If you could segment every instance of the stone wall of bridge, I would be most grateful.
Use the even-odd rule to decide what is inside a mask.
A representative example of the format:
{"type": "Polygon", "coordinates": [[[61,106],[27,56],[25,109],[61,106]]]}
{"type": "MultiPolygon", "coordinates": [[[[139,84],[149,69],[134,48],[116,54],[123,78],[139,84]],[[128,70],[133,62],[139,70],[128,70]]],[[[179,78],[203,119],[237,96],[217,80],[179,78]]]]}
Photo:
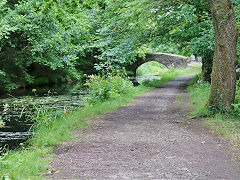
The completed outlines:
{"type": "Polygon", "coordinates": [[[187,65],[190,61],[190,58],[183,56],[171,54],[165,53],[147,53],[145,58],[144,59],[138,58],[136,62],[131,65],[132,66],[127,67],[127,70],[132,71],[136,77],[136,71],[138,67],[147,62],[152,61],[156,61],[166,66],[167,67],[173,66],[174,67],[187,67],[187,65]]]}
{"type": "Polygon", "coordinates": [[[187,64],[190,62],[190,58],[183,56],[171,54],[163,53],[148,53],[146,54],[146,58],[147,59],[143,60],[142,64],[146,62],[152,61],[156,61],[162,64],[163,64],[168,67],[170,66],[179,67],[187,67],[187,64]]]}

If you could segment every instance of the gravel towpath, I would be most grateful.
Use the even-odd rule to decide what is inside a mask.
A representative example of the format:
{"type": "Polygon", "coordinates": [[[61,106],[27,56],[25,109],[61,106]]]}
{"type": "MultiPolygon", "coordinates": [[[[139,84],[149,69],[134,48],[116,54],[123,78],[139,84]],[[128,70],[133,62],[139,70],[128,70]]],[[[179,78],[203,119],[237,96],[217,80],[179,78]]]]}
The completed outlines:
{"type": "Polygon", "coordinates": [[[54,150],[56,156],[50,166],[50,173],[45,174],[46,179],[114,179],[201,179],[223,179],[240,180],[240,164],[234,156],[234,149],[227,143],[221,140],[215,135],[198,120],[189,120],[188,113],[190,107],[186,90],[186,82],[194,76],[192,75],[183,75],[155,89],[147,92],[137,97],[133,100],[119,109],[93,118],[93,124],[85,129],[80,129],[75,132],[79,138],[72,141],[65,142],[54,150]],[[176,96],[182,92],[181,99],[176,102],[176,96]]]}

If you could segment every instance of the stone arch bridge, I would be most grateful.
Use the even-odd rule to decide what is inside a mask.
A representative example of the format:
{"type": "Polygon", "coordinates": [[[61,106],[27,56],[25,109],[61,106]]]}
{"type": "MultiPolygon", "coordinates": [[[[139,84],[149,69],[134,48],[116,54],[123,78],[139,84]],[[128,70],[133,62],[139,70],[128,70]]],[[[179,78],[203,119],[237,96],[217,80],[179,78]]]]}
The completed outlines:
{"type": "Polygon", "coordinates": [[[127,67],[127,70],[133,72],[135,77],[136,77],[136,71],[138,67],[147,62],[152,61],[156,61],[168,67],[170,66],[179,67],[187,67],[187,65],[190,61],[190,58],[183,56],[171,54],[165,53],[147,53],[145,58],[144,59],[138,58],[136,62],[135,62],[131,65],[127,67]]]}

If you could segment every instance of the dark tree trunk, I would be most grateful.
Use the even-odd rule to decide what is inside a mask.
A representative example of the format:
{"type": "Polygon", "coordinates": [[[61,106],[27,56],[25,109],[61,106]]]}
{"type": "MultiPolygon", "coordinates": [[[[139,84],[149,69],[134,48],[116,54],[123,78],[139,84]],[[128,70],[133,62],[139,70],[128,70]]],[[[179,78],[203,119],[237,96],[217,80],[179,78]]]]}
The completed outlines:
{"type": "Polygon", "coordinates": [[[213,53],[214,52],[210,51],[206,54],[204,54],[206,55],[202,57],[202,78],[204,81],[211,82],[212,65],[213,63],[213,53]]]}
{"type": "Polygon", "coordinates": [[[224,109],[228,110],[231,109],[231,105],[234,101],[235,97],[236,79],[237,49],[237,44],[238,32],[232,1],[230,0],[211,0],[211,9],[213,21],[215,32],[215,47],[213,64],[211,84],[211,90],[208,104],[210,108],[213,108],[213,110],[220,110],[224,109]]]}

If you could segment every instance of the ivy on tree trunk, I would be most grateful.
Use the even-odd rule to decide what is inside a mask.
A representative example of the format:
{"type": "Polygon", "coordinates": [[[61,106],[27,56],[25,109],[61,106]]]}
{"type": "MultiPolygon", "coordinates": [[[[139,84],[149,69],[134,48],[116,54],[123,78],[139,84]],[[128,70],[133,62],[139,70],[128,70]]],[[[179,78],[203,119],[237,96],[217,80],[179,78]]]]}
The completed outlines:
{"type": "Polygon", "coordinates": [[[237,46],[238,32],[235,15],[233,7],[231,0],[211,0],[211,10],[213,22],[215,33],[215,45],[213,65],[212,74],[211,84],[211,88],[208,105],[213,110],[219,111],[223,110],[227,110],[231,109],[231,105],[234,101],[235,97],[236,81],[236,75],[237,53],[237,46]]]}

